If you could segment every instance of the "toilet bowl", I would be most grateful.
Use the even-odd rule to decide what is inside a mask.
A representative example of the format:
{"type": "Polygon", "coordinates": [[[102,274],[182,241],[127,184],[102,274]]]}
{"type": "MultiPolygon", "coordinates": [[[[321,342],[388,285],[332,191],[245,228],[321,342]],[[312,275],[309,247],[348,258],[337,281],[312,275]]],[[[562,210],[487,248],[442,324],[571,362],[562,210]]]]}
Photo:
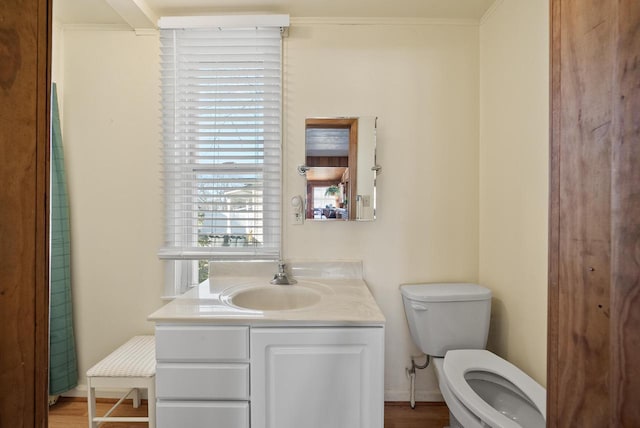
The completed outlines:
{"type": "Polygon", "coordinates": [[[400,287],[411,336],[422,352],[432,357],[441,392],[450,411],[450,428],[536,428],[545,426],[546,414],[546,390],[511,363],[484,349],[488,333],[491,298],[491,291],[477,284],[407,284],[400,287]]]}
{"type": "MultiPolygon", "coordinates": [[[[545,426],[546,412],[546,392],[544,388],[511,363],[486,350],[451,350],[445,355],[440,370],[439,379],[443,378],[450,398],[462,407],[470,418],[464,418],[467,423],[461,425],[467,428],[477,427],[526,428],[541,428],[545,426]]],[[[463,418],[458,412],[457,420],[463,418]]]]}

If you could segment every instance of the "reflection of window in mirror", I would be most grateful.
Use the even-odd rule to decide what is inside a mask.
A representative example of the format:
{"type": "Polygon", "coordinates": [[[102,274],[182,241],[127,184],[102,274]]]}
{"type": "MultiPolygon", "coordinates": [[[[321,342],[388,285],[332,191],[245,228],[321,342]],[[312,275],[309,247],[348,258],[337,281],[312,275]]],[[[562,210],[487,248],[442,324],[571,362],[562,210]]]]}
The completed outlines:
{"type": "Polygon", "coordinates": [[[356,220],[355,202],[357,193],[356,173],[357,163],[357,140],[358,118],[341,118],[319,119],[306,119],[305,125],[306,143],[306,165],[309,169],[306,174],[307,182],[307,203],[306,218],[320,220],[356,220]]]}

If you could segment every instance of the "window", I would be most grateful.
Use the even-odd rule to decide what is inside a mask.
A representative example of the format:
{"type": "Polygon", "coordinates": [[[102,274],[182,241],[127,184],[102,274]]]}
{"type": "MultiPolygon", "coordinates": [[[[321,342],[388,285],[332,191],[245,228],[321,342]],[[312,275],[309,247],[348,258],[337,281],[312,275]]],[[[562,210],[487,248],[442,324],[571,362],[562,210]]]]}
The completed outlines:
{"type": "Polygon", "coordinates": [[[316,187],[313,187],[313,209],[321,209],[330,206],[335,206],[336,201],[336,197],[328,193],[329,186],[320,186],[316,187]]]}
{"type": "Polygon", "coordinates": [[[255,28],[217,28],[161,29],[161,68],[165,218],[165,243],[158,256],[167,260],[167,293],[177,294],[206,278],[206,259],[278,259],[280,250],[281,160],[281,40],[280,27],[255,28]]]}

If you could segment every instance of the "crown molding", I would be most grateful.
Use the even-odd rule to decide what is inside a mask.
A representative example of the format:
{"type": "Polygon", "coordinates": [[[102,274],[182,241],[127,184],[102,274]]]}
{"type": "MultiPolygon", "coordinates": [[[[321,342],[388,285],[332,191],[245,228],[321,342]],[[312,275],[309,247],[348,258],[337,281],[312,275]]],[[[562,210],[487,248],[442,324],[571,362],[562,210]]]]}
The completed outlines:
{"type": "Polygon", "coordinates": [[[479,26],[479,20],[467,19],[444,19],[422,18],[388,17],[371,18],[369,17],[291,17],[291,25],[341,25],[400,26],[433,26],[437,25],[460,26],[479,26]]]}
{"type": "MultiPolygon", "coordinates": [[[[357,26],[467,26],[478,27],[482,22],[478,20],[468,19],[445,19],[423,18],[387,17],[373,18],[367,17],[290,17],[290,26],[334,25],[357,26]]],[[[65,31],[135,31],[128,25],[124,23],[120,24],[60,24],[65,31]]],[[[157,30],[147,29],[135,29],[136,34],[141,35],[153,35],[157,34],[157,30]]],[[[485,14],[482,19],[483,20],[504,0],[496,0],[496,2],[485,14]]]]}
{"type": "Polygon", "coordinates": [[[158,36],[159,34],[159,30],[157,29],[141,28],[138,28],[134,29],[136,36],[158,36]]]}
{"type": "Polygon", "coordinates": [[[124,24],[62,24],[58,23],[58,26],[64,31],[68,31],[72,32],[77,31],[111,32],[133,32],[138,36],[156,36],[160,33],[157,29],[143,28],[132,28],[128,25],[123,23],[124,24]]]}
{"type": "Polygon", "coordinates": [[[121,24],[63,24],[62,27],[64,31],[127,31],[131,32],[135,31],[128,25],[123,23],[121,24]]]}

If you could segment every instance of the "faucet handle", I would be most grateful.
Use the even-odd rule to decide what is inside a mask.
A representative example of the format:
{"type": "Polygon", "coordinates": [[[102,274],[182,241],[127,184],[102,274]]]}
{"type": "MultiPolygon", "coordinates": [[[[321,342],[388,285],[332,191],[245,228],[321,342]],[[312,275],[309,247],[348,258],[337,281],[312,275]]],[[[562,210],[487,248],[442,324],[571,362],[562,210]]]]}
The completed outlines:
{"type": "Polygon", "coordinates": [[[297,283],[296,279],[289,278],[285,270],[286,265],[281,260],[278,264],[278,273],[274,274],[274,279],[269,282],[272,284],[285,285],[289,285],[297,283]]]}

